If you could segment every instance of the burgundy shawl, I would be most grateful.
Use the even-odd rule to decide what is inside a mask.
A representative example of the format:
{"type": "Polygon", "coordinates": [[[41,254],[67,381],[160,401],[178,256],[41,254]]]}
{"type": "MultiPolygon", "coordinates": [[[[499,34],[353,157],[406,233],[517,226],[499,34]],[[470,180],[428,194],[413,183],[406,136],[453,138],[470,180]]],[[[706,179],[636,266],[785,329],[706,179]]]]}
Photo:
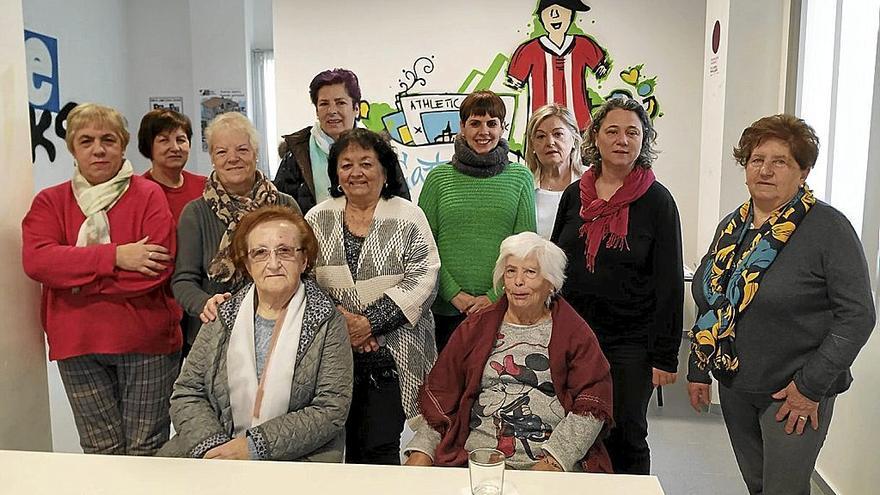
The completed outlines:
{"type": "MultiPolygon", "coordinates": [[[[456,329],[422,387],[419,407],[428,424],[441,434],[441,441],[434,453],[434,466],[461,466],[467,464],[468,454],[463,447],[469,434],[469,418],[473,403],[479,396],[482,375],[508,306],[506,295],[497,302],[479,313],[470,316],[456,329]]],[[[600,348],[594,333],[587,324],[564,299],[558,298],[551,309],[552,329],[549,351],[551,378],[559,402],[565,411],[581,415],[591,414],[604,422],[603,430],[581,461],[584,471],[613,473],[611,463],[602,440],[612,424],[612,384],[609,365],[600,348]]]]}

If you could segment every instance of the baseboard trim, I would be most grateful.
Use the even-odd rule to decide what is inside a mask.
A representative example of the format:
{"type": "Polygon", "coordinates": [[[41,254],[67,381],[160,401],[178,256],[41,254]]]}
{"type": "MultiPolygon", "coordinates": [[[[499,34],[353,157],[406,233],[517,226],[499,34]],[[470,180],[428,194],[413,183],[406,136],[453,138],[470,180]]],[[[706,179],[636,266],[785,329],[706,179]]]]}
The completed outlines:
{"type": "Polygon", "coordinates": [[[822,495],[837,495],[837,494],[817,471],[814,470],[812,474],[811,479],[816,485],[820,490],[822,495]]]}

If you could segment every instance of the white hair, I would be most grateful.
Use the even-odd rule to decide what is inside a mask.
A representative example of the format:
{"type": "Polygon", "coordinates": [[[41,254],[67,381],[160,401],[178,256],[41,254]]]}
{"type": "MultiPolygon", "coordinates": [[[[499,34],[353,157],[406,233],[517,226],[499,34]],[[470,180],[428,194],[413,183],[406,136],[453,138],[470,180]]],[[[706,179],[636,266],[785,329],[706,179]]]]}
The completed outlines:
{"type": "Polygon", "coordinates": [[[503,287],[503,277],[507,258],[511,256],[522,259],[534,255],[538,262],[541,276],[551,284],[556,291],[560,290],[565,280],[565,270],[567,263],[567,257],[563,250],[556,245],[533,232],[523,232],[508,237],[500,244],[500,253],[495,265],[493,276],[494,287],[499,288],[503,287]]]}

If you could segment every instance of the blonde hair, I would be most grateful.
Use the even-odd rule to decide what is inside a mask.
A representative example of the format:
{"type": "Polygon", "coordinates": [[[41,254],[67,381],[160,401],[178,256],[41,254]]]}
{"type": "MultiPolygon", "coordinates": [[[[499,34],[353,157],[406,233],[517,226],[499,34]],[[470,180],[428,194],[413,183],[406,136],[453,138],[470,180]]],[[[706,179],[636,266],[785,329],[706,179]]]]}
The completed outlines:
{"type": "Polygon", "coordinates": [[[249,143],[254,150],[256,155],[259,156],[259,136],[251,121],[244,115],[236,111],[232,111],[218,115],[209,123],[204,132],[209,153],[213,152],[213,139],[215,132],[222,129],[238,131],[244,132],[248,137],[249,143]]]}
{"type": "Polygon", "coordinates": [[[493,273],[493,282],[496,289],[502,287],[505,265],[508,257],[513,256],[517,258],[524,259],[532,255],[536,257],[540,268],[541,276],[551,284],[556,291],[560,290],[565,280],[565,270],[567,263],[567,257],[564,251],[555,244],[533,232],[523,232],[508,237],[500,244],[500,253],[497,259],[493,273]]]}
{"type": "Polygon", "coordinates": [[[579,176],[583,174],[583,166],[581,156],[581,150],[583,139],[578,129],[577,122],[573,114],[568,108],[554,103],[542,106],[532,114],[527,124],[525,132],[525,145],[524,150],[526,164],[533,175],[536,184],[540,184],[542,170],[532,143],[534,133],[544,120],[551,117],[557,117],[564,123],[566,130],[573,136],[573,145],[569,159],[572,175],[579,176]]]}
{"type": "Polygon", "coordinates": [[[90,125],[97,125],[106,127],[113,131],[120,139],[124,151],[130,141],[130,134],[127,129],[127,121],[123,115],[116,109],[106,106],[94,103],[83,103],[78,105],[68,114],[65,141],[68,149],[72,154],[74,151],[74,139],[77,133],[84,128],[90,125]]]}

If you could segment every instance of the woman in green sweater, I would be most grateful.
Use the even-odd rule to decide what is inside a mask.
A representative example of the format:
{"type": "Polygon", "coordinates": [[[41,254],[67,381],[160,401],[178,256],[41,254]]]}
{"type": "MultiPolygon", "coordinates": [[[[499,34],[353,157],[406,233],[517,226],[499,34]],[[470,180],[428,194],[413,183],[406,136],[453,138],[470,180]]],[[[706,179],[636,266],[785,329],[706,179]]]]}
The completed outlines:
{"type": "Polygon", "coordinates": [[[492,289],[492,273],[502,240],[513,234],[536,230],[536,223],[533,180],[528,168],[508,161],[508,143],[501,137],[506,109],[501,97],[490,91],[476,91],[464,99],[460,107],[461,130],[455,140],[455,153],[450,163],[438,166],[428,174],[419,197],[419,205],[425,213],[437,244],[441,261],[439,276],[439,292],[432,309],[434,315],[438,351],[442,350],[453,331],[466,316],[494,303],[500,294],[492,289]]]}

